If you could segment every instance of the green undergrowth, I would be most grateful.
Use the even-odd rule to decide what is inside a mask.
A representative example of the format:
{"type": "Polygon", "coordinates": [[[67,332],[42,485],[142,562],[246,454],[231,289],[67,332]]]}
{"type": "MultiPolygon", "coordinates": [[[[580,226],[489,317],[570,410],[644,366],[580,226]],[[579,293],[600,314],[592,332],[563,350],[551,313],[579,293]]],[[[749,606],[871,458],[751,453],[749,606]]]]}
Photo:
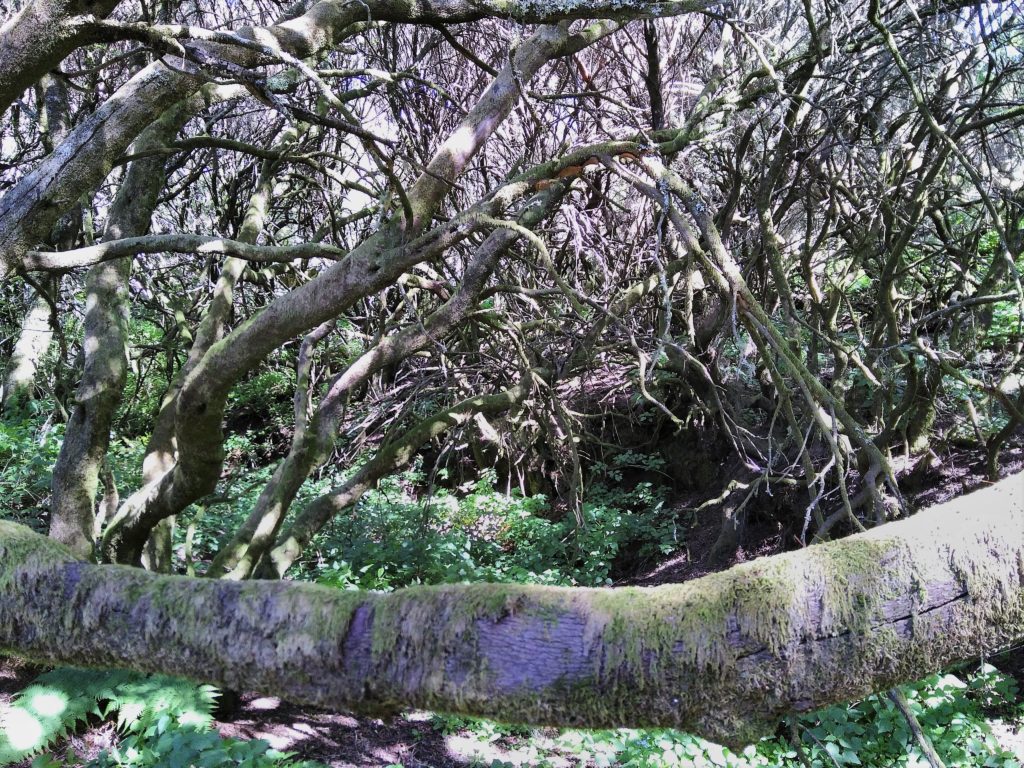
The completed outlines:
{"type": "MultiPolygon", "coordinates": [[[[460,495],[441,491],[426,499],[414,495],[416,477],[406,476],[370,494],[350,517],[338,521],[318,542],[315,559],[304,561],[302,576],[345,589],[365,588],[391,590],[411,584],[463,581],[498,581],[576,585],[605,585],[616,562],[624,553],[663,552],[684,544],[685,530],[677,532],[660,512],[661,499],[642,485],[632,497],[598,488],[585,499],[585,515],[592,515],[593,536],[585,528],[575,542],[567,520],[562,526],[543,497],[524,497],[497,492],[487,476],[460,495]],[[582,541],[591,561],[572,548],[582,541]]],[[[482,744],[476,764],[485,768],[587,766],[770,768],[870,766],[901,768],[924,768],[927,764],[906,720],[884,694],[852,704],[832,707],[781,724],[778,733],[738,753],[686,733],[666,730],[564,731],[552,737],[548,731],[503,725],[490,721],[436,715],[433,724],[447,735],[461,734],[482,744]],[[495,743],[510,747],[516,756],[493,757],[495,743]]],[[[1019,767],[1024,764],[1024,748],[1007,740],[1019,737],[1024,711],[1015,681],[988,665],[972,671],[933,676],[903,688],[919,722],[947,766],[1019,767]]],[[[771,603],[774,596],[755,594],[750,598],[771,603]]]]}
{"type": "Polygon", "coordinates": [[[555,508],[544,495],[525,496],[496,490],[494,472],[484,472],[479,480],[458,490],[436,489],[430,494],[420,493],[422,478],[415,470],[383,481],[377,489],[366,494],[349,513],[339,516],[320,534],[296,569],[295,577],[345,588],[391,590],[415,584],[475,582],[507,582],[571,586],[605,586],[624,567],[666,556],[677,549],[681,538],[673,516],[663,513],[664,493],[646,482],[627,490],[595,486],[589,490],[579,510],[580,520],[569,510],[555,508]]]}
{"type": "Polygon", "coordinates": [[[10,705],[0,710],[0,766],[32,759],[33,768],[74,765],[96,768],[211,768],[236,765],[252,768],[317,768],[315,763],[293,761],[290,755],[272,750],[266,742],[224,739],[211,729],[213,711],[218,694],[217,689],[162,675],[150,675],[118,670],[89,670],[59,667],[40,676],[16,696],[10,705]],[[93,758],[78,757],[63,741],[83,726],[112,720],[119,735],[116,745],[93,758]]]}
{"type": "Polygon", "coordinates": [[[5,414],[0,421],[0,500],[0,516],[27,525],[40,532],[45,532],[45,522],[39,513],[38,504],[49,495],[52,469],[63,441],[64,425],[54,422],[44,404],[32,400],[13,414],[5,414]]]}

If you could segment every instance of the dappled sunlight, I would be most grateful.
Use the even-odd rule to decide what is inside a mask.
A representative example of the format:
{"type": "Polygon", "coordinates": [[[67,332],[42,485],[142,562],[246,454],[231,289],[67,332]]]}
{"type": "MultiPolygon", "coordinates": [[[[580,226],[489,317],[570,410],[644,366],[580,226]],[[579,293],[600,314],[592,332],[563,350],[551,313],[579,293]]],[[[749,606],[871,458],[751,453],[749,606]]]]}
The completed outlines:
{"type": "Polygon", "coordinates": [[[179,714],[177,720],[182,726],[191,727],[205,727],[209,722],[209,715],[195,710],[185,710],[179,714]]]}
{"type": "Polygon", "coordinates": [[[481,739],[474,735],[456,735],[452,734],[445,739],[447,749],[452,758],[472,765],[481,764],[486,765],[499,764],[527,768],[536,765],[542,754],[544,762],[552,768],[568,768],[577,762],[555,754],[541,753],[534,742],[520,747],[505,748],[494,740],[481,739]]]}
{"type": "Polygon", "coordinates": [[[277,709],[280,705],[280,700],[274,697],[259,697],[249,703],[249,708],[259,711],[277,709]]]}
{"type": "Polygon", "coordinates": [[[846,768],[1018,768],[1024,668],[1007,650],[1024,640],[1024,23],[1021,2],[628,0],[11,0],[0,4],[0,649],[54,664],[0,680],[0,764],[97,768],[322,768],[322,764],[380,768],[846,768]]]}
{"type": "Polygon", "coordinates": [[[19,751],[30,751],[44,746],[46,733],[42,722],[24,709],[12,709],[4,713],[0,713],[3,734],[13,748],[19,751]]]}
{"type": "Polygon", "coordinates": [[[68,703],[68,697],[66,693],[54,690],[56,691],[41,691],[30,696],[27,702],[27,707],[33,711],[45,717],[58,717],[66,710],[68,703]]]}

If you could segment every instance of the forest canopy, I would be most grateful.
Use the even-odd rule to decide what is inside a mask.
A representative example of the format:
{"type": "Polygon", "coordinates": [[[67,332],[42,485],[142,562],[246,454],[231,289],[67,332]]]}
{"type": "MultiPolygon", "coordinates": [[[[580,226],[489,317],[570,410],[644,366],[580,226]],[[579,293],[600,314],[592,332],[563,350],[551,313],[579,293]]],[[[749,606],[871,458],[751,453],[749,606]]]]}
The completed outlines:
{"type": "Polygon", "coordinates": [[[375,711],[413,705],[548,724],[681,726],[735,745],[769,732],[785,714],[864,696],[1024,639],[1021,429],[1024,418],[1024,20],[1016,3],[642,0],[298,0],[131,0],[0,0],[0,360],[4,361],[0,442],[0,648],[38,660],[175,673],[226,686],[287,694],[297,701],[375,711]],[[947,500],[983,484],[981,496],[947,500]]]}

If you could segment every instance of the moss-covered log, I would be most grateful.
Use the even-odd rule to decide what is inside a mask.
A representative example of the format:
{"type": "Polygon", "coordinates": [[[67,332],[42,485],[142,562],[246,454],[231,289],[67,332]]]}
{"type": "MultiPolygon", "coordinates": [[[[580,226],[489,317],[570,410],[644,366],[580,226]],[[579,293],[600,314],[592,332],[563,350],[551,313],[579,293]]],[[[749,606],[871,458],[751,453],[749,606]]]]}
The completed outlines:
{"type": "Polygon", "coordinates": [[[526,722],[579,726],[676,726],[731,744],[745,743],[772,729],[781,715],[863,696],[1024,638],[1024,476],[1016,476],[987,489],[861,535],[746,564],[689,583],[646,589],[570,589],[487,584],[413,588],[386,595],[343,591],[286,582],[230,582],[157,575],[121,566],[98,566],[79,561],[58,544],[11,523],[0,523],[0,649],[39,660],[86,665],[112,665],[177,674],[230,687],[276,694],[296,702],[367,712],[412,706],[526,722]]]}

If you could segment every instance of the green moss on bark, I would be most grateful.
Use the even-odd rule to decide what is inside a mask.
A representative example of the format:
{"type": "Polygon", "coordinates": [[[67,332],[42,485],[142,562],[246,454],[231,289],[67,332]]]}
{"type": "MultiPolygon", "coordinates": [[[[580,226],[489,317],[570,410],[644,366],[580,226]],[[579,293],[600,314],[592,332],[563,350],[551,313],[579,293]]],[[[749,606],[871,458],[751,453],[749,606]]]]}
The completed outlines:
{"type": "Polygon", "coordinates": [[[958,503],[855,537],[745,564],[692,582],[649,589],[594,590],[494,584],[419,587],[385,595],[279,582],[227,582],[159,576],[128,568],[77,563],[64,548],[19,526],[0,523],[0,606],[0,641],[53,661],[130,666],[192,676],[230,686],[242,685],[309,704],[379,711],[398,704],[541,724],[685,728],[736,745],[770,729],[778,716],[864,695],[1024,638],[1024,519],[1019,486],[1008,484],[958,503]]]}
{"type": "Polygon", "coordinates": [[[740,655],[751,651],[751,644],[761,645],[774,655],[801,638],[865,626],[878,615],[886,593],[883,574],[877,563],[894,549],[886,542],[861,541],[838,547],[826,546],[752,562],[692,582],[649,589],[581,590],[577,602],[589,617],[588,644],[605,648],[595,673],[599,678],[626,673],[639,684],[660,678],[658,659],[675,656],[710,674],[727,674],[740,655]]]}
{"type": "Polygon", "coordinates": [[[57,542],[41,536],[25,526],[0,519],[0,590],[6,585],[16,569],[28,565],[41,568],[79,560],[68,548],[57,542]]]}

